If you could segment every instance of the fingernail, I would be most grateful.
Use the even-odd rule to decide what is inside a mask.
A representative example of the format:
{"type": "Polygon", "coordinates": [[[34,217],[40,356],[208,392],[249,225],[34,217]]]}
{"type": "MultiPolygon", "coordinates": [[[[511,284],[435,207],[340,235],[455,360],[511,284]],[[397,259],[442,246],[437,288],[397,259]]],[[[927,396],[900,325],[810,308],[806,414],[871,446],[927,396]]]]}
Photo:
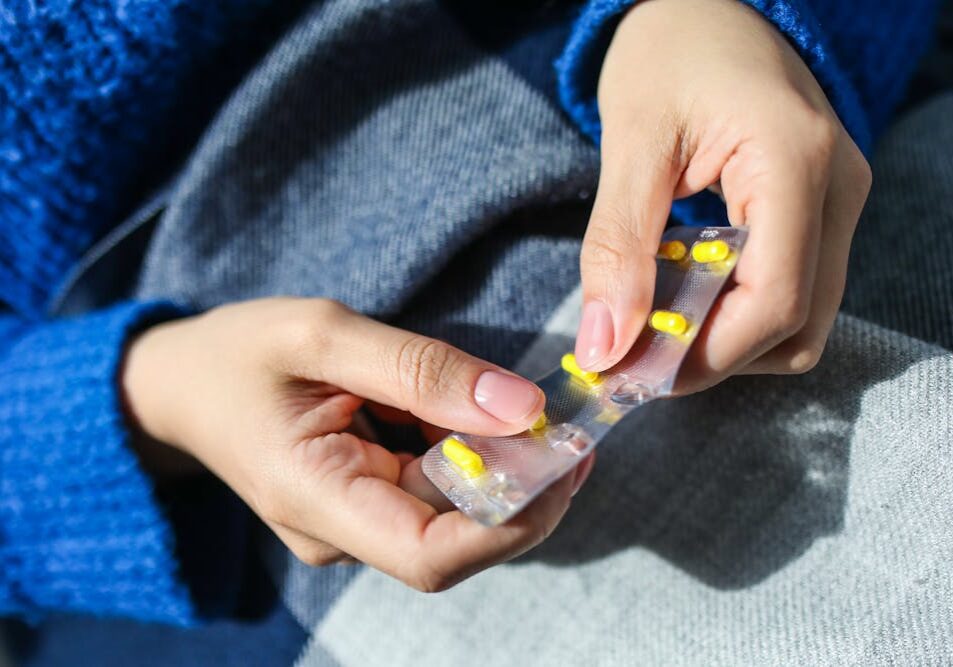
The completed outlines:
{"type": "Polygon", "coordinates": [[[613,341],[613,325],[611,313],[608,307],[604,302],[597,300],[592,300],[585,305],[575,347],[575,354],[577,362],[582,368],[590,368],[604,359],[610,352],[613,341]]]}
{"type": "Polygon", "coordinates": [[[485,371],[479,377],[474,390],[474,397],[477,403],[483,410],[500,420],[508,422],[521,422],[534,415],[541,409],[541,391],[533,384],[521,378],[495,371],[485,371]]]}
{"type": "Polygon", "coordinates": [[[590,475],[594,465],[594,457],[591,455],[577,467],[571,493],[571,496],[574,497],[585,483],[590,475]]]}

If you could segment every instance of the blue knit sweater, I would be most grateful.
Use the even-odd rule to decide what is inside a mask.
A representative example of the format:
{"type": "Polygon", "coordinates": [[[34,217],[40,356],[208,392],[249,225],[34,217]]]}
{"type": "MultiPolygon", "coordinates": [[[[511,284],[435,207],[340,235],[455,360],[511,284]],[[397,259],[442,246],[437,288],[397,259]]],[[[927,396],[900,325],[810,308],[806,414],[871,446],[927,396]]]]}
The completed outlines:
{"type": "MultiPolygon", "coordinates": [[[[52,320],[45,316],[53,294],[84,251],[113,226],[171,158],[167,145],[188,141],[182,117],[203,118],[217,99],[195,73],[241,69],[230,53],[248,48],[250,29],[266,12],[267,0],[209,3],[196,0],[93,0],[38,3],[15,0],[0,3],[0,442],[0,614],[35,614],[51,609],[93,612],[180,623],[196,621],[196,605],[179,575],[172,532],[131,449],[116,382],[125,342],[134,331],[181,312],[169,304],[130,302],[73,319],[52,320]]],[[[866,151],[898,101],[933,24],[934,0],[886,0],[876,3],[847,0],[749,0],[799,48],[855,140],[866,151]]],[[[597,142],[600,123],[594,97],[596,76],[613,26],[633,0],[592,0],[581,9],[557,68],[559,95],[567,114],[597,142]]],[[[689,218],[703,215],[703,207],[688,205],[682,212],[689,218]]]]}

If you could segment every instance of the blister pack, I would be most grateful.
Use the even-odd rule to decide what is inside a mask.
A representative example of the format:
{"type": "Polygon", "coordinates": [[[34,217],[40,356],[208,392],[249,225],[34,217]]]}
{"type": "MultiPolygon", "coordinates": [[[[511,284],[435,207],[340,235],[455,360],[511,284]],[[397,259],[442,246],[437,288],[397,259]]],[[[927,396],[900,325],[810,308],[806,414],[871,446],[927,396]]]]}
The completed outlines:
{"type": "Polygon", "coordinates": [[[512,436],[490,437],[452,433],[427,451],[423,460],[423,473],[465,514],[487,526],[499,525],[518,513],[540,493],[578,464],[625,414],[650,401],[670,394],[683,359],[740,255],[748,232],[743,228],[717,227],[674,227],[665,233],[657,255],[657,275],[653,306],[646,327],[622,362],[601,374],[581,370],[570,352],[563,356],[561,366],[536,383],[546,395],[545,412],[529,430],[512,436]]]}

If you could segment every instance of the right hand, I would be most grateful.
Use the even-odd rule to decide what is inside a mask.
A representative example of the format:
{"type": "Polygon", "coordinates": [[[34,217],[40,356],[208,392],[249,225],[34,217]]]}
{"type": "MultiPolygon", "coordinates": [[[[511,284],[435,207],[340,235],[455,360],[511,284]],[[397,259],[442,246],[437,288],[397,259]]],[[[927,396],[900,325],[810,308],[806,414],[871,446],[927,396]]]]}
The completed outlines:
{"type": "Polygon", "coordinates": [[[548,490],[526,510],[505,525],[487,529],[454,510],[442,513],[435,509],[442,497],[422,475],[419,458],[392,452],[347,431],[364,398],[410,412],[426,422],[446,428],[485,435],[509,435],[528,428],[544,408],[544,394],[532,383],[439,341],[380,324],[329,300],[276,298],[227,305],[197,316],[155,326],[136,337],[128,349],[122,380],[132,418],[149,435],[196,458],[229,485],[302,561],[316,566],[354,557],[423,591],[443,590],[487,567],[519,555],[545,539],[557,525],[592,466],[591,457],[548,490]]]}

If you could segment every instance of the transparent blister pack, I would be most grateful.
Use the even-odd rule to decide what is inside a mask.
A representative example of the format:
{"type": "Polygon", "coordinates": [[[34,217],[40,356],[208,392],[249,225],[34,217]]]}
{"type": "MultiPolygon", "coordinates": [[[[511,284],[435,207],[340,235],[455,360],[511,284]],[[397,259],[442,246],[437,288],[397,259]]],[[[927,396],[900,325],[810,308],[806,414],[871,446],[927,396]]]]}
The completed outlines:
{"type": "Polygon", "coordinates": [[[529,430],[512,436],[488,437],[453,432],[426,452],[423,461],[423,472],[448,499],[465,514],[487,526],[499,525],[518,513],[540,493],[576,466],[628,412],[650,401],[670,394],[680,367],[691,344],[739,258],[748,232],[743,228],[717,227],[673,227],[666,232],[658,251],[655,295],[647,326],[625,358],[613,368],[599,374],[580,370],[572,354],[563,355],[561,366],[536,383],[546,395],[546,411],[529,430]]]}

